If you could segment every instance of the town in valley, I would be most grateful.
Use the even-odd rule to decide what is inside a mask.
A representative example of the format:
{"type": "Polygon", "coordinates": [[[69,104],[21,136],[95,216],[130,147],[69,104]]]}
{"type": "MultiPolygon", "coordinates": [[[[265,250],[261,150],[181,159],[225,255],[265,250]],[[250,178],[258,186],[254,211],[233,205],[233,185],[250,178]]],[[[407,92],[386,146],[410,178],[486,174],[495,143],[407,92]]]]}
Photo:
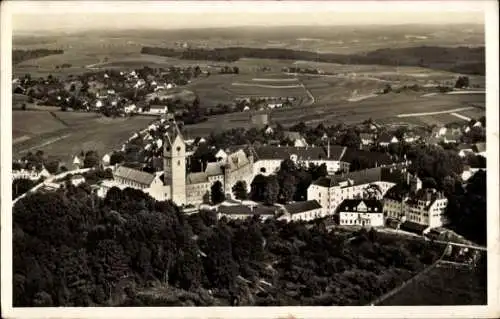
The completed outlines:
{"type": "Polygon", "coordinates": [[[461,22],[428,25],[424,22],[410,25],[246,26],[227,28],[135,29],[20,32],[13,31],[12,134],[13,307],[132,306],[266,306],[487,305],[486,252],[486,152],[485,51],[484,25],[461,22]]]}

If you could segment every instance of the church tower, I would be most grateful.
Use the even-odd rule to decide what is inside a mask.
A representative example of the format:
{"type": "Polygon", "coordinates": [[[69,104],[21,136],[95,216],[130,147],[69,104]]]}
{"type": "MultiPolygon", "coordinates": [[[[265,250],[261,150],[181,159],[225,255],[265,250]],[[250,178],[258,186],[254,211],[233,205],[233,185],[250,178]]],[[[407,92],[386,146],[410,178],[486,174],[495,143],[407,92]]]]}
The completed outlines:
{"type": "Polygon", "coordinates": [[[170,125],[165,135],[165,140],[163,148],[164,156],[164,180],[165,184],[170,186],[170,198],[176,205],[186,205],[186,146],[181,133],[175,121],[174,121],[169,124],[170,125]]]}

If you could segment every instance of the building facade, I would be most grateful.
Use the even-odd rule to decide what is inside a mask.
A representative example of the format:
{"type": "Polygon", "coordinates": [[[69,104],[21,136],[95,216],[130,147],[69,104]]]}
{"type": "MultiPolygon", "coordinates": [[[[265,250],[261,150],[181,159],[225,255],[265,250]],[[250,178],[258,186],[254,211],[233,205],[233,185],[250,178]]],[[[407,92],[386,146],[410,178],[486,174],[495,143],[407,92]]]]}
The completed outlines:
{"type": "Polygon", "coordinates": [[[377,200],[346,199],[340,205],[338,211],[339,225],[348,226],[378,227],[383,226],[384,224],[383,201],[377,200]]]}
{"type": "Polygon", "coordinates": [[[403,223],[409,223],[416,224],[430,228],[440,227],[447,224],[448,220],[445,213],[448,201],[444,194],[433,189],[421,189],[416,192],[409,195],[395,196],[392,193],[390,197],[384,198],[384,213],[385,217],[398,220],[403,223]]]}
{"type": "Polygon", "coordinates": [[[341,175],[323,177],[313,182],[309,187],[307,193],[307,200],[317,200],[322,207],[324,217],[330,215],[334,215],[340,203],[347,199],[357,199],[363,197],[368,189],[375,189],[378,193],[377,197],[383,197],[388,190],[398,183],[411,183],[411,177],[404,166],[397,166],[393,167],[381,167],[352,172],[341,175]]]}

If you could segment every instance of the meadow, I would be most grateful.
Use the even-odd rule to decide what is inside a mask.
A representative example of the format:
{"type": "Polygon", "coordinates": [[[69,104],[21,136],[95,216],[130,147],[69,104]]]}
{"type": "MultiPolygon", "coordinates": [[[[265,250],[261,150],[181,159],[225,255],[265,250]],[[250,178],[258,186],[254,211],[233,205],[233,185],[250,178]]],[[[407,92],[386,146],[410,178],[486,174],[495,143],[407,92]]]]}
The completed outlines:
{"type": "Polygon", "coordinates": [[[481,269],[457,268],[456,266],[440,265],[438,267],[430,271],[418,280],[410,284],[397,293],[380,304],[382,306],[410,306],[437,305],[441,306],[454,305],[487,305],[487,297],[486,274],[481,269]]]}
{"type": "MultiPolygon", "coordinates": [[[[387,94],[363,99],[389,85],[417,85],[454,84],[459,74],[423,68],[370,65],[350,65],[284,60],[242,58],[235,62],[219,62],[187,60],[140,54],[141,46],[150,45],[172,46],[178,41],[184,41],[193,46],[224,47],[239,39],[237,45],[266,47],[281,43],[281,47],[295,49],[300,42],[310,50],[314,49],[342,53],[358,53],[378,48],[436,44],[437,38],[444,45],[454,45],[465,42],[475,45],[481,45],[480,37],[474,38],[474,33],[462,33],[458,30],[442,30],[438,35],[436,30],[412,27],[428,35],[426,41],[406,37],[407,31],[387,29],[380,33],[386,38],[373,37],[374,30],[353,31],[356,37],[352,37],[348,30],[317,30],[308,35],[309,30],[288,29],[273,33],[266,29],[248,33],[242,37],[232,30],[190,31],[166,32],[160,31],[95,32],[62,36],[28,37],[14,37],[14,49],[47,48],[64,50],[64,54],[44,57],[19,63],[14,68],[14,76],[21,76],[30,72],[34,77],[52,75],[63,77],[103,68],[135,69],[147,66],[155,68],[198,66],[212,73],[209,77],[200,76],[182,89],[199,95],[202,107],[212,107],[218,104],[229,104],[237,97],[266,96],[293,96],[297,98],[297,105],[291,108],[270,110],[271,120],[288,126],[300,122],[311,125],[361,122],[369,118],[384,124],[402,123],[409,125],[439,125],[462,120],[454,115],[446,114],[398,118],[397,114],[442,111],[473,105],[484,107],[484,95],[448,95],[440,94],[428,97],[422,97],[426,92],[408,92],[387,94]],[[318,68],[333,75],[284,74],[282,68],[292,66],[307,68],[318,68]],[[239,67],[239,74],[218,74],[219,67],[239,67]],[[64,63],[71,64],[69,68],[56,68],[64,63]],[[357,41],[346,42],[349,38],[357,41]]],[[[27,112],[13,111],[14,156],[44,145],[42,149],[66,158],[82,148],[95,148],[104,153],[118,146],[135,131],[147,125],[152,118],[108,119],[88,118],[78,113],[56,112],[58,119],[50,114],[50,108],[42,109],[28,103],[27,112]]],[[[247,111],[210,117],[206,122],[188,126],[188,135],[209,135],[214,130],[251,126],[250,116],[247,111]]],[[[478,108],[459,112],[463,116],[476,118],[484,114],[484,109],[478,108]]],[[[468,76],[474,86],[484,87],[484,76],[468,76]]],[[[26,100],[21,96],[15,96],[16,109],[26,100]]]]}
{"type": "Polygon", "coordinates": [[[135,132],[145,128],[154,118],[143,116],[138,116],[127,118],[106,118],[93,113],[67,112],[57,111],[53,112],[43,111],[19,111],[13,110],[13,157],[18,158],[30,151],[33,152],[41,150],[68,165],[70,164],[73,156],[81,151],[96,150],[101,156],[107,153],[120,148],[123,143],[135,132]]]}

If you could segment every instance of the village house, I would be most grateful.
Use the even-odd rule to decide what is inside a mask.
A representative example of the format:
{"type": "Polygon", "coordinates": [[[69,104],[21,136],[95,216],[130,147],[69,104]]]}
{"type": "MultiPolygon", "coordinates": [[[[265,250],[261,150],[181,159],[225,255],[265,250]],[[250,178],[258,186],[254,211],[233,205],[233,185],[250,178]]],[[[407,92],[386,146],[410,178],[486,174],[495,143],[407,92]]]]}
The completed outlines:
{"type": "Polygon", "coordinates": [[[37,170],[34,166],[33,169],[29,170],[25,169],[17,170],[12,170],[12,178],[13,180],[18,179],[29,179],[35,181],[41,178],[47,178],[51,176],[50,172],[44,167],[43,166],[41,170],[37,170]]]}
{"type": "Polygon", "coordinates": [[[371,133],[360,133],[361,145],[362,146],[366,146],[373,145],[375,141],[375,134],[371,133]]]}
{"type": "Polygon", "coordinates": [[[414,132],[410,131],[404,133],[403,140],[407,143],[412,143],[417,142],[420,138],[420,136],[414,132]]]}
{"type": "Polygon", "coordinates": [[[371,227],[379,227],[384,225],[383,203],[379,200],[355,199],[346,199],[339,206],[338,211],[339,225],[371,227]]]}
{"type": "Polygon", "coordinates": [[[284,133],[283,131],[284,139],[289,141],[292,142],[294,147],[305,147],[309,146],[304,137],[298,132],[289,131],[285,131],[284,133]]]}
{"type": "Polygon", "coordinates": [[[264,130],[265,134],[270,135],[274,133],[274,129],[269,125],[267,125],[264,130]]]}
{"type": "Polygon", "coordinates": [[[291,203],[284,205],[280,210],[279,219],[285,220],[289,222],[292,221],[308,221],[324,217],[322,213],[321,205],[315,200],[304,201],[291,203]]]}
{"type": "Polygon", "coordinates": [[[153,104],[149,106],[149,110],[148,113],[155,114],[167,114],[168,112],[168,107],[164,105],[159,105],[153,104]]]}
{"type": "Polygon", "coordinates": [[[470,165],[465,165],[462,173],[461,176],[462,181],[465,182],[471,178],[473,176],[479,171],[486,171],[486,168],[474,167],[468,166],[470,165]]]}
{"type": "Polygon", "coordinates": [[[380,167],[351,172],[346,174],[321,177],[310,185],[307,191],[307,200],[317,200],[322,207],[324,217],[330,215],[334,215],[341,202],[346,199],[351,199],[362,198],[366,192],[367,188],[376,188],[380,194],[378,196],[384,196],[387,191],[395,185],[399,183],[405,183],[410,184],[419,182],[418,178],[413,176],[407,172],[405,166],[401,165],[392,167],[380,167]]]}
{"type": "Polygon", "coordinates": [[[398,143],[400,141],[396,138],[397,137],[386,132],[382,132],[378,138],[378,144],[383,147],[386,147],[392,144],[398,143]]]}
{"type": "Polygon", "coordinates": [[[84,164],[84,162],[83,157],[78,156],[80,155],[75,155],[72,162],[73,168],[74,170],[83,168],[84,164]]]}
{"type": "Polygon", "coordinates": [[[103,166],[108,166],[110,165],[111,157],[109,154],[105,154],[102,158],[102,162],[103,166]]]}
{"type": "Polygon", "coordinates": [[[457,146],[458,151],[458,155],[462,158],[463,158],[471,154],[474,154],[473,148],[474,147],[468,144],[461,144],[457,146]]]}
{"type": "Polygon", "coordinates": [[[449,130],[442,136],[442,142],[446,144],[455,144],[459,142],[461,137],[461,136],[460,132],[449,130]]]}
{"type": "Polygon", "coordinates": [[[85,182],[85,178],[80,174],[76,174],[71,177],[71,184],[76,187],[85,182]]]}

